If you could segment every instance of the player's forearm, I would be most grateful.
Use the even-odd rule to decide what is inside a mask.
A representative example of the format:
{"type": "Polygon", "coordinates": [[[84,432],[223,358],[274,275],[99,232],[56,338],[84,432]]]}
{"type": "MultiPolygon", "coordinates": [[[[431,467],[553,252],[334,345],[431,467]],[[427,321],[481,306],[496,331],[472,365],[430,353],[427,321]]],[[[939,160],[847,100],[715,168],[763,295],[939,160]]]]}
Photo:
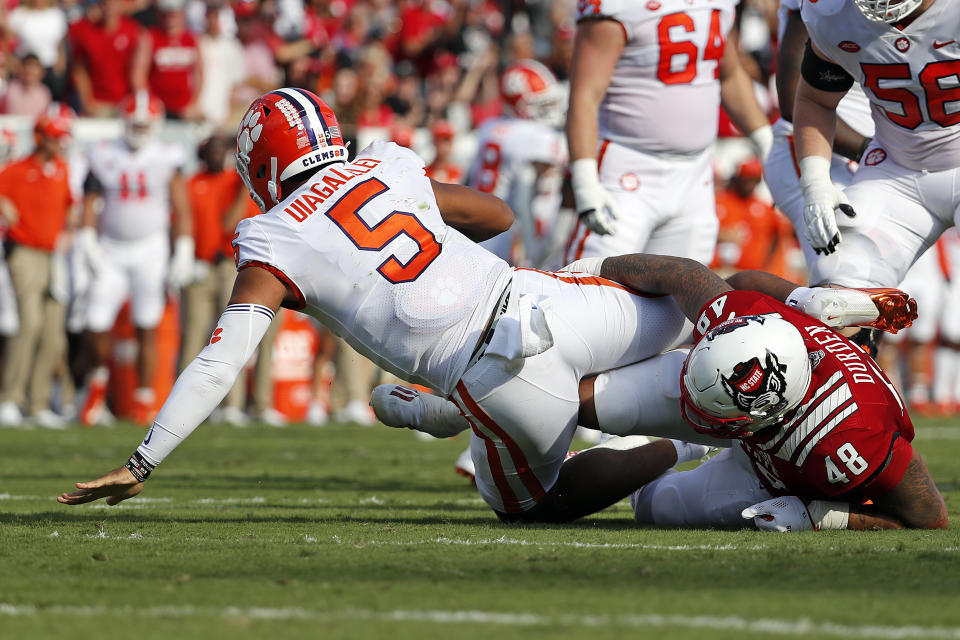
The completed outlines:
{"type": "MultiPolygon", "coordinates": [[[[740,64],[736,62],[728,63],[727,52],[724,56],[724,66],[730,67],[720,83],[721,95],[721,104],[733,123],[747,136],[751,133],[760,128],[768,125],[766,118],[756,99],[752,81],[740,64]]],[[[735,57],[735,49],[731,49],[735,57]]],[[[728,50],[732,45],[728,44],[728,50]]]]}
{"type": "Polygon", "coordinates": [[[768,295],[781,302],[785,302],[790,294],[800,286],[773,274],[762,271],[749,270],[739,272],[727,278],[727,283],[735,289],[756,291],[768,295]]]}
{"type": "Polygon", "coordinates": [[[801,80],[798,88],[795,105],[794,120],[794,131],[797,160],[811,156],[820,156],[827,159],[831,158],[837,118],[835,109],[827,106],[817,99],[817,90],[809,86],[805,81],[801,80]]]}
{"type": "Polygon", "coordinates": [[[902,529],[906,528],[904,524],[895,518],[883,513],[868,505],[851,506],[848,524],[846,528],[850,530],[872,530],[895,529],[902,529]]]}
{"type": "Polygon", "coordinates": [[[598,111],[600,100],[595,101],[587,97],[571,95],[566,126],[566,134],[571,162],[583,158],[595,158],[597,153],[598,137],[598,111]]]}
{"type": "Polygon", "coordinates": [[[170,197],[174,212],[174,218],[173,233],[174,237],[185,236],[192,236],[192,220],[189,199],[184,178],[180,175],[176,175],[171,179],[170,188],[170,197]]]}
{"type": "Polygon", "coordinates": [[[136,451],[151,467],[160,464],[219,404],[233,385],[242,369],[262,339],[274,317],[274,309],[260,304],[236,303],[228,305],[219,319],[211,340],[201,352],[181,373],[149,432],[136,451]]]}
{"type": "Polygon", "coordinates": [[[836,121],[836,125],[832,151],[850,160],[858,162],[869,144],[871,139],[860,134],[840,118],[838,117],[836,121]]]}
{"type": "Polygon", "coordinates": [[[609,257],[603,260],[600,275],[640,292],[670,295],[674,298],[687,318],[696,321],[704,304],[717,296],[731,289],[730,285],[703,265],[691,259],[668,256],[641,254],[609,257]]]}

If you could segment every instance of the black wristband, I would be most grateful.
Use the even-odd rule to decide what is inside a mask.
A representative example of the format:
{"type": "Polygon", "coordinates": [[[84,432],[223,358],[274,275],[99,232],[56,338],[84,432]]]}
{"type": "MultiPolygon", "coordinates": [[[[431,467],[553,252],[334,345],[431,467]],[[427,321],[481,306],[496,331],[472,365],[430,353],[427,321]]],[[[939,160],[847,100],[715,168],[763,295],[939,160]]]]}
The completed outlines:
{"type": "Polygon", "coordinates": [[[144,459],[139,452],[135,452],[124,465],[139,482],[144,482],[150,475],[154,468],[154,466],[144,459]]]}
{"type": "Polygon", "coordinates": [[[852,158],[854,161],[859,163],[865,152],[872,142],[872,138],[866,136],[859,148],[855,158],[852,158]]]}

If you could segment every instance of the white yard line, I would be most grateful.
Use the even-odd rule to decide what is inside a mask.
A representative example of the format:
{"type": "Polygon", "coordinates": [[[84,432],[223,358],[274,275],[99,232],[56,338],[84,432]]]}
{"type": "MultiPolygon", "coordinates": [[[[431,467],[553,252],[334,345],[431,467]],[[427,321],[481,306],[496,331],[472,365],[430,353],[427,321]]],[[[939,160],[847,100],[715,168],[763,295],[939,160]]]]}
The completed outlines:
{"type": "Polygon", "coordinates": [[[0,616],[25,617],[98,617],[106,615],[129,617],[166,618],[242,618],[256,620],[285,621],[359,620],[440,624],[467,624],[528,627],[557,625],[595,628],[612,626],[644,629],[656,627],[738,631],[761,634],[897,639],[912,638],[939,640],[960,640],[960,627],[850,625],[804,619],[745,618],[737,616],[722,616],[659,614],[589,615],[568,615],[550,616],[532,612],[506,612],[471,610],[404,610],[380,611],[364,609],[323,610],[298,608],[240,607],[136,607],[66,606],[40,607],[0,603],[0,616]]]}

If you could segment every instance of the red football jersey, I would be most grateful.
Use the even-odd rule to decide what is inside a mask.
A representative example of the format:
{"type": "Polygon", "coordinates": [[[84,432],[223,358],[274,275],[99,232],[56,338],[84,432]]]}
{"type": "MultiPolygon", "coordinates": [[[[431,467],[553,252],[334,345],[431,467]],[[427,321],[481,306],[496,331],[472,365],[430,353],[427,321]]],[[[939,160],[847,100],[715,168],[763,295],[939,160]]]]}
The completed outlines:
{"type": "Polygon", "coordinates": [[[795,495],[808,498],[839,497],[849,500],[877,497],[889,491],[900,481],[911,458],[914,429],[903,402],[893,386],[870,356],[857,345],[815,319],[766,295],[749,291],[732,291],[718,296],[703,307],[694,332],[697,341],[712,328],[734,317],[750,315],[775,315],[791,323],[803,336],[812,367],[811,382],[801,403],[788,413],[780,426],[767,428],[740,442],[764,486],[774,495],[795,495]]]}

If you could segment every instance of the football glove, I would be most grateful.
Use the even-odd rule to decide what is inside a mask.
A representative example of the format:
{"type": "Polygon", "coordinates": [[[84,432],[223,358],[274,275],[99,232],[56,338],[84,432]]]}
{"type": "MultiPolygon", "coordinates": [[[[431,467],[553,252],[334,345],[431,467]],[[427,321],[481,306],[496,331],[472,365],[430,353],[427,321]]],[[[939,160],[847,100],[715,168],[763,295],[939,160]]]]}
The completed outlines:
{"type": "Polygon", "coordinates": [[[596,159],[583,158],[575,161],[571,164],[571,180],[577,214],[580,220],[592,231],[601,235],[608,235],[615,232],[615,222],[620,216],[616,203],[610,193],[600,184],[596,159]]]}
{"type": "Polygon", "coordinates": [[[834,185],[830,178],[830,160],[819,156],[809,156],[800,160],[801,184],[804,200],[804,232],[810,244],[816,253],[830,254],[835,251],[842,238],[837,225],[835,211],[839,210],[850,218],[856,217],[856,213],[841,189],[834,185]]]}

